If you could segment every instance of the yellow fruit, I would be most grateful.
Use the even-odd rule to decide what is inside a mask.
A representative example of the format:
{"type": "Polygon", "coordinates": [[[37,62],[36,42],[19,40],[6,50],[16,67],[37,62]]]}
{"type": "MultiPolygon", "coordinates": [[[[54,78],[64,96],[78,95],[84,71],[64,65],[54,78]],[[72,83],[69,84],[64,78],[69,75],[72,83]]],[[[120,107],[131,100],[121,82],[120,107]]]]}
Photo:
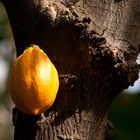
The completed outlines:
{"type": "Polygon", "coordinates": [[[46,54],[36,45],[31,45],[31,47],[27,48],[22,55],[19,56],[16,60],[12,67],[12,69],[10,75],[10,84],[11,96],[17,108],[23,112],[32,115],[38,115],[42,113],[52,106],[52,105],[54,101],[55,100],[59,85],[58,73],[55,67],[46,54]]]}

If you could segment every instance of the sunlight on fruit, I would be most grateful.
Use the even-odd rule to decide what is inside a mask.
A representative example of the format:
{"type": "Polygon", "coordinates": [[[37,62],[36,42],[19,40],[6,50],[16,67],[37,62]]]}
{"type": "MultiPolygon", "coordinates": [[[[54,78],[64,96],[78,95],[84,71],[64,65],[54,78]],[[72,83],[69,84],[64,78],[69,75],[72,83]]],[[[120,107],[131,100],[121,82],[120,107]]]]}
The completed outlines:
{"type": "Polygon", "coordinates": [[[38,115],[50,108],[55,100],[59,85],[59,80],[57,71],[55,67],[46,54],[36,45],[32,45],[32,46],[26,49],[23,53],[23,54],[18,57],[12,67],[11,73],[10,76],[10,86],[11,96],[14,102],[18,109],[25,113],[32,115],[38,115]]]}

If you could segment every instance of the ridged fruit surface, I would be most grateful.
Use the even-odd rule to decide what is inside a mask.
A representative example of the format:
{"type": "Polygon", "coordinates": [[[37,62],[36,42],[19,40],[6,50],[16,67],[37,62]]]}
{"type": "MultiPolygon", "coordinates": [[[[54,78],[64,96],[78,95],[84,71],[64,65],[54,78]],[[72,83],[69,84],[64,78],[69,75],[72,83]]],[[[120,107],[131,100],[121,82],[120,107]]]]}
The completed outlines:
{"type": "Polygon", "coordinates": [[[51,107],[56,97],[59,85],[59,82],[58,73],[55,67],[46,54],[36,45],[31,45],[31,47],[27,48],[23,53],[23,54],[18,57],[12,67],[10,75],[10,91],[13,101],[18,109],[23,112],[32,115],[38,115],[42,113],[51,107]]]}

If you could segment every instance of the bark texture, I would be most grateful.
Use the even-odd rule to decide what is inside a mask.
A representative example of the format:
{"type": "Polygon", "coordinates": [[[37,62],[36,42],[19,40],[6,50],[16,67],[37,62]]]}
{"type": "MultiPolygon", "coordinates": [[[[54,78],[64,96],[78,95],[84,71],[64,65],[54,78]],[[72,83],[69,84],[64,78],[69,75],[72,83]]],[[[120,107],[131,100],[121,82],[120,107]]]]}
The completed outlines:
{"type": "Polygon", "coordinates": [[[115,97],[124,89],[134,82],[138,77],[138,67],[136,63],[136,59],[140,48],[140,1],[138,0],[58,0],[2,0],[5,6],[11,23],[17,51],[17,55],[20,55],[26,47],[33,43],[38,45],[47,53],[51,60],[55,65],[59,73],[60,86],[56,101],[52,107],[44,113],[44,117],[40,116],[33,117],[22,113],[15,108],[13,112],[13,120],[15,127],[15,132],[14,139],[17,140],[101,140],[108,139],[112,131],[112,127],[107,119],[107,113],[109,106],[115,97]]]}

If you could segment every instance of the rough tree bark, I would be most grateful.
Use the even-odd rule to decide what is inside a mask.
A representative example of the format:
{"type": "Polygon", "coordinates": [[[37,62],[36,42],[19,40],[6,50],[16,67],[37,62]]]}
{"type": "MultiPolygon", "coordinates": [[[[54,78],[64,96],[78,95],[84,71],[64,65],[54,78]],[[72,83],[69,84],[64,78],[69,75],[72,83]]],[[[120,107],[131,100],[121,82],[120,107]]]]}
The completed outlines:
{"type": "Polygon", "coordinates": [[[14,139],[17,140],[103,140],[108,138],[112,130],[112,128],[107,120],[107,112],[110,104],[119,93],[133,83],[138,77],[138,66],[136,63],[136,59],[140,49],[140,0],[61,0],[2,0],[7,11],[12,28],[17,51],[17,55],[20,55],[26,47],[33,43],[39,45],[48,55],[56,67],[59,73],[60,82],[60,86],[57,98],[53,106],[49,110],[45,112],[45,119],[40,116],[35,117],[26,115],[15,109],[13,113],[13,120],[15,127],[15,132],[14,139]]]}

